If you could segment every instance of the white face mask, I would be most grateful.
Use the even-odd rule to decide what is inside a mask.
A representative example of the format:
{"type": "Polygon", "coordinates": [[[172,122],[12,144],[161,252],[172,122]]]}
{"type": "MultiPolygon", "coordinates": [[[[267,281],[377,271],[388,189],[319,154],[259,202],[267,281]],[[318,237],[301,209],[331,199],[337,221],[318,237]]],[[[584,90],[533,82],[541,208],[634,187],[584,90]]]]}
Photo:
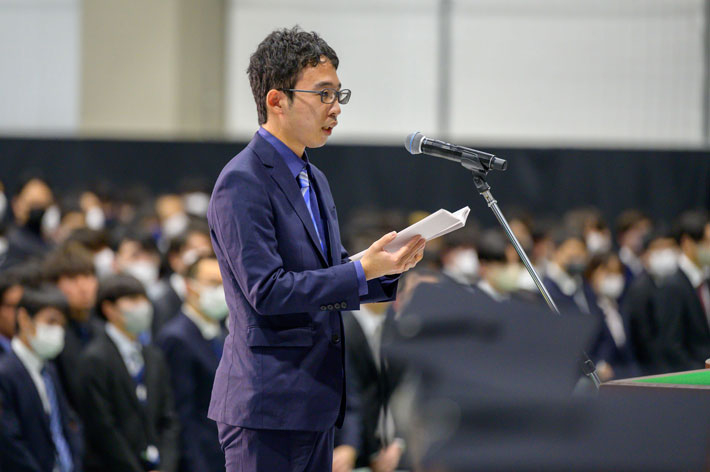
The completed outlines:
{"type": "Polygon", "coordinates": [[[50,235],[54,233],[59,226],[61,221],[61,213],[59,209],[56,205],[52,205],[46,210],[44,214],[41,222],[43,234],[50,235]]]}
{"type": "Polygon", "coordinates": [[[115,256],[113,251],[107,247],[94,254],[94,264],[97,276],[100,278],[102,278],[113,273],[113,264],[115,256]]]}
{"type": "Polygon", "coordinates": [[[477,252],[473,249],[464,249],[458,251],[447,269],[453,273],[461,275],[471,281],[478,275],[479,267],[479,262],[477,252]]]}
{"type": "Polygon", "coordinates": [[[155,285],[158,279],[159,269],[156,265],[148,261],[138,261],[125,265],[124,272],[138,279],[144,286],[148,290],[155,285]]]}
{"type": "Polygon", "coordinates": [[[102,230],[105,225],[105,216],[103,211],[99,206],[94,206],[87,210],[85,217],[86,223],[88,228],[95,230],[102,230]]]}
{"type": "Polygon", "coordinates": [[[210,318],[216,321],[220,321],[226,317],[229,313],[224,290],[222,286],[216,286],[212,287],[206,287],[201,290],[199,300],[200,309],[210,318]]]}
{"type": "Polygon", "coordinates": [[[659,278],[664,278],[674,274],[678,267],[678,255],[675,249],[667,248],[666,249],[652,250],[648,258],[648,269],[652,276],[659,278]]]}
{"type": "Polygon", "coordinates": [[[137,335],[148,330],[151,326],[153,318],[153,307],[149,302],[145,301],[135,305],[128,309],[122,310],[121,312],[124,318],[124,326],[125,330],[135,335],[137,335]]]}
{"type": "Polygon", "coordinates": [[[54,358],[63,350],[65,337],[65,329],[60,325],[48,325],[44,323],[36,323],[36,332],[34,336],[30,337],[29,343],[34,352],[43,360],[49,360],[54,358]]]}
{"type": "Polygon", "coordinates": [[[589,233],[586,238],[586,245],[588,250],[592,255],[601,254],[608,252],[611,248],[611,241],[609,237],[602,233],[594,231],[589,233]]]}
{"type": "Polygon", "coordinates": [[[165,220],[162,225],[162,229],[165,237],[170,239],[179,235],[186,229],[189,223],[189,219],[186,214],[181,212],[173,215],[165,220]]]}
{"type": "Polygon", "coordinates": [[[601,294],[606,297],[610,299],[614,300],[618,299],[621,295],[624,289],[625,283],[624,277],[620,274],[605,276],[600,283],[599,289],[601,294]]]}
{"type": "Polygon", "coordinates": [[[209,203],[210,196],[205,193],[199,192],[187,193],[183,198],[183,202],[186,212],[192,215],[204,217],[206,215],[209,203]]]}

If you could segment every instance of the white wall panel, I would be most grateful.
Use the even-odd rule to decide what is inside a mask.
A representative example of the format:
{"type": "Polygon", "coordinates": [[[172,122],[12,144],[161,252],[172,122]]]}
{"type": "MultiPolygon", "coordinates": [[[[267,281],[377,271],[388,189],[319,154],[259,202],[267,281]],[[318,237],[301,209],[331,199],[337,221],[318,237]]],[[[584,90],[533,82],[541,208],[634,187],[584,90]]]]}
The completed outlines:
{"type": "Polygon", "coordinates": [[[250,1],[232,0],[229,10],[227,57],[227,124],[230,134],[241,137],[250,137],[258,126],[254,102],[246,75],[249,58],[261,40],[272,30],[297,24],[306,30],[318,32],[336,51],[340,60],[338,74],[345,88],[350,88],[353,93],[350,103],[343,107],[340,123],[333,136],[333,142],[352,141],[366,142],[401,141],[414,129],[435,127],[436,73],[431,64],[436,53],[437,42],[435,13],[437,1],[433,0],[347,1],[341,0],[324,3],[311,0],[272,0],[250,1]]]}
{"type": "Polygon", "coordinates": [[[702,0],[595,0],[479,0],[454,3],[452,134],[458,139],[503,142],[547,142],[624,144],[648,146],[659,145],[696,145],[702,142],[702,101],[703,35],[702,0]]]}
{"type": "Polygon", "coordinates": [[[80,0],[0,0],[0,134],[22,133],[45,133],[50,134],[75,133],[78,124],[80,76],[80,0]]]}

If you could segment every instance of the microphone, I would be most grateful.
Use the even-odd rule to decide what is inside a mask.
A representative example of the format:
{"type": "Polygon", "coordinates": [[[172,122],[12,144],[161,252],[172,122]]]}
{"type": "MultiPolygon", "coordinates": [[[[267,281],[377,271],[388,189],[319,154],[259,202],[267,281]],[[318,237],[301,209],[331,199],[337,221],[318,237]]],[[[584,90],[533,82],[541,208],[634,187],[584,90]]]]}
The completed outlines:
{"type": "Polygon", "coordinates": [[[503,171],[507,169],[507,161],[485,152],[428,138],[418,131],[407,136],[405,143],[405,148],[412,154],[425,154],[457,162],[469,170],[481,172],[487,172],[491,170],[498,170],[503,171]]]}

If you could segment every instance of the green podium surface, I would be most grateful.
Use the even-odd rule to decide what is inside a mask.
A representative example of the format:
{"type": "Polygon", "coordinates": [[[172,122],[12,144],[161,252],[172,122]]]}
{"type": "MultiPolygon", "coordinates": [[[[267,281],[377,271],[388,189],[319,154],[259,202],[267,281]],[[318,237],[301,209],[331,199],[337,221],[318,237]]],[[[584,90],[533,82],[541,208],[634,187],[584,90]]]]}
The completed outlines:
{"type": "Polygon", "coordinates": [[[634,378],[615,380],[602,384],[602,389],[615,388],[673,388],[710,390],[710,369],[698,370],[657,375],[634,378]]]}

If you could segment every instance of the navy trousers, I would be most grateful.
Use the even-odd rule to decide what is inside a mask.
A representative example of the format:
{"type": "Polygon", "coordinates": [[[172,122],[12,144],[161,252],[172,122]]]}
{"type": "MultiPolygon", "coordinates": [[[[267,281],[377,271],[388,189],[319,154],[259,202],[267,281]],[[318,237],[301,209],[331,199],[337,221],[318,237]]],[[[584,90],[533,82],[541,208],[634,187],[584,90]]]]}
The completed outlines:
{"type": "Polygon", "coordinates": [[[226,472],[322,472],[332,470],[332,460],[334,443],[334,429],[323,432],[248,429],[218,422],[219,440],[225,455],[226,465],[226,472]]]}

